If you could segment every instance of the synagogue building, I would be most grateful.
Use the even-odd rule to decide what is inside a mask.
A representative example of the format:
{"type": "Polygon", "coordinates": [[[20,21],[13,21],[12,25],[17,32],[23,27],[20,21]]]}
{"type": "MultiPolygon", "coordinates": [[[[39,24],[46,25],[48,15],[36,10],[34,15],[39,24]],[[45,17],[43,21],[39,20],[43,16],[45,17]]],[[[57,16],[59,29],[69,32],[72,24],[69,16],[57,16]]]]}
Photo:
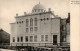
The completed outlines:
{"type": "Polygon", "coordinates": [[[17,13],[15,17],[16,21],[17,22],[11,23],[10,22],[11,27],[11,31],[10,44],[12,46],[52,46],[56,45],[61,46],[69,45],[70,43],[70,14],[69,12],[67,17],[66,15],[67,18],[63,18],[63,19],[60,17],[56,15],[55,15],[53,11],[52,12],[50,7],[48,10],[48,12],[43,5],[39,3],[40,4],[35,5],[32,9],[31,13],[28,13],[24,12],[24,15],[19,16],[17,13]]]}

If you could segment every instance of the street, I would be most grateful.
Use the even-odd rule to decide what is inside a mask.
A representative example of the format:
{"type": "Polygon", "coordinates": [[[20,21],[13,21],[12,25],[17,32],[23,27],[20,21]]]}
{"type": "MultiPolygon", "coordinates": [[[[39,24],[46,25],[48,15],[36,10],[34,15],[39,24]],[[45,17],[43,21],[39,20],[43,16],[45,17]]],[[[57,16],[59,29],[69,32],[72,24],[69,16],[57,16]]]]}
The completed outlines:
{"type": "Polygon", "coordinates": [[[4,49],[0,49],[0,51],[14,51],[16,50],[4,49]]]}

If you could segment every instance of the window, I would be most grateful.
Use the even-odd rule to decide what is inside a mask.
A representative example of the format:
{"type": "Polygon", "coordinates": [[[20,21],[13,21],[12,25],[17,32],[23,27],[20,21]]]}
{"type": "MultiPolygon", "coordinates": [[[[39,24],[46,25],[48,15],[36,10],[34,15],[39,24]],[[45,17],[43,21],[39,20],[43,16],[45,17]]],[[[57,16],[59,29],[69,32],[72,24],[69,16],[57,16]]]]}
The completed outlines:
{"type": "Polygon", "coordinates": [[[41,35],[41,41],[44,41],[44,35],[41,35]]]}
{"type": "Polygon", "coordinates": [[[35,31],[39,30],[37,29],[39,28],[35,27],[35,31]]]}
{"type": "Polygon", "coordinates": [[[49,20],[49,18],[46,19],[49,20]]]}
{"type": "Polygon", "coordinates": [[[46,20],[44,17],[44,22],[46,20]]]}
{"type": "Polygon", "coordinates": [[[23,42],[23,37],[21,37],[21,42],[23,42]]]}
{"type": "Polygon", "coordinates": [[[26,28],[26,32],[28,32],[28,28],[26,28]]]}
{"type": "Polygon", "coordinates": [[[30,22],[30,26],[33,26],[33,19],[31,17],[30,22]]]}
{"type": "Polygon", "coordinates": [[[20,24],[22,23],[20,22],[19,22],[20,24]]]}
{"type": "Polygon", "coordinates": [[[30,32],[33,32],[33,27],[31,27],[30,30],[30,32]]]}
{"type": "Polygon", "coordinates": [[[39,19],[42,21],[44,19],[39,19]]]}
{"type": "Polygon", "coordinates": [[[37,35],[34,36],[34,41],[37,42],[37,35]]]}
{"type": "Polygon", "coordinates": [[[35,26],[37,26],[37,18],[35,18],[35,26]]]}
{"type": "Polygon", "coordinates": [[[45,41],[48,41],[48,35],[45,35],[45,41]]]}
{"type": "Polygon", "coordinates": [[[17,37],[17,42],[19,42],[19,37],[17,37]]]}
{"type": "Polygon", "coordinates": [[[65,31],[65,25],[62,25],[62,30],[65,31]]]}
{"type": "Polygon", "coordinates": [[[26,26],[28,26],[28,19],[26,19],[26,26]]]}
{"type": "Polygon", "coordinates": [[[22,22],[23,24],[23,21],[22,22]]]}
{"type": "Polygon", "coordinates": [[[34,41],[33,40],[33,36],[30,36],[30,42],[34,41]]]}
{"type": "Polygon", "coordinates": [[[18,25],[18,22],[17,23],[18,25]]]}
{"type": "Polygon", "coordinates": [[[26,42],[28,42],[28,36],[26,36],[25,39],[26,42]]]}
{"type": "Polygon", "coordinates": [[[15,42],[15,37],[13,37],[13,42],[15,42]]]}
{"type": "Polygon", "coordinates": [[[53,35],[53,45],[57,45],[57,35],[53,35]]]}

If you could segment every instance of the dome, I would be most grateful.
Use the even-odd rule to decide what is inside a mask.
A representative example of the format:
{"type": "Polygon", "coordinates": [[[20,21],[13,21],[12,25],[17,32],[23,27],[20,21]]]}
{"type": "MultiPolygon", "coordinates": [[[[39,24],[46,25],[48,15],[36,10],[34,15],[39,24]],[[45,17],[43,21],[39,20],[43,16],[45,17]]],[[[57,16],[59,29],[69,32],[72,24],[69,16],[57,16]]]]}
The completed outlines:
{"type": "Polygon", "coordinates": [[[38,4],[34,6],[33,9],[33,10],[36,9],[45,9],[43,5],[39,4],[38,4]]]}
{"type": "Polygon", "coordinates": [[[45,7],[39,3],[40,4],[35,5],[32,10],[32,12],[37,13],[44,12],[45,11],[45,7]]]}

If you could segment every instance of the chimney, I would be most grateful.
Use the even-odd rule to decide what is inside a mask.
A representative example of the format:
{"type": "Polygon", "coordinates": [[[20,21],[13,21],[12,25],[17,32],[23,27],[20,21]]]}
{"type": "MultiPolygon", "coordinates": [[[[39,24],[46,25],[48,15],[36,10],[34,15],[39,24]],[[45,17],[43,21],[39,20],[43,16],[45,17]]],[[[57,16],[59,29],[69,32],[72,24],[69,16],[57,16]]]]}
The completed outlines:
{"type": "Polygon", "coordinates": [[[16,14],[16,18],[18,15],[19,14],[16,14]]]}
{"type": "Polygon", "coordinates": [[[68,17],[70,17],[70,13],[68,13],[68,17]]]}
{"type": "Polygon", "coordinates": [[[24,15],[26,15],[26,12],[24,12],[24,15]]]}
{"type": "Polygon", "coordinates": [[[51,11],[51,8],[49,8],[48,11],[51,11]]]}

